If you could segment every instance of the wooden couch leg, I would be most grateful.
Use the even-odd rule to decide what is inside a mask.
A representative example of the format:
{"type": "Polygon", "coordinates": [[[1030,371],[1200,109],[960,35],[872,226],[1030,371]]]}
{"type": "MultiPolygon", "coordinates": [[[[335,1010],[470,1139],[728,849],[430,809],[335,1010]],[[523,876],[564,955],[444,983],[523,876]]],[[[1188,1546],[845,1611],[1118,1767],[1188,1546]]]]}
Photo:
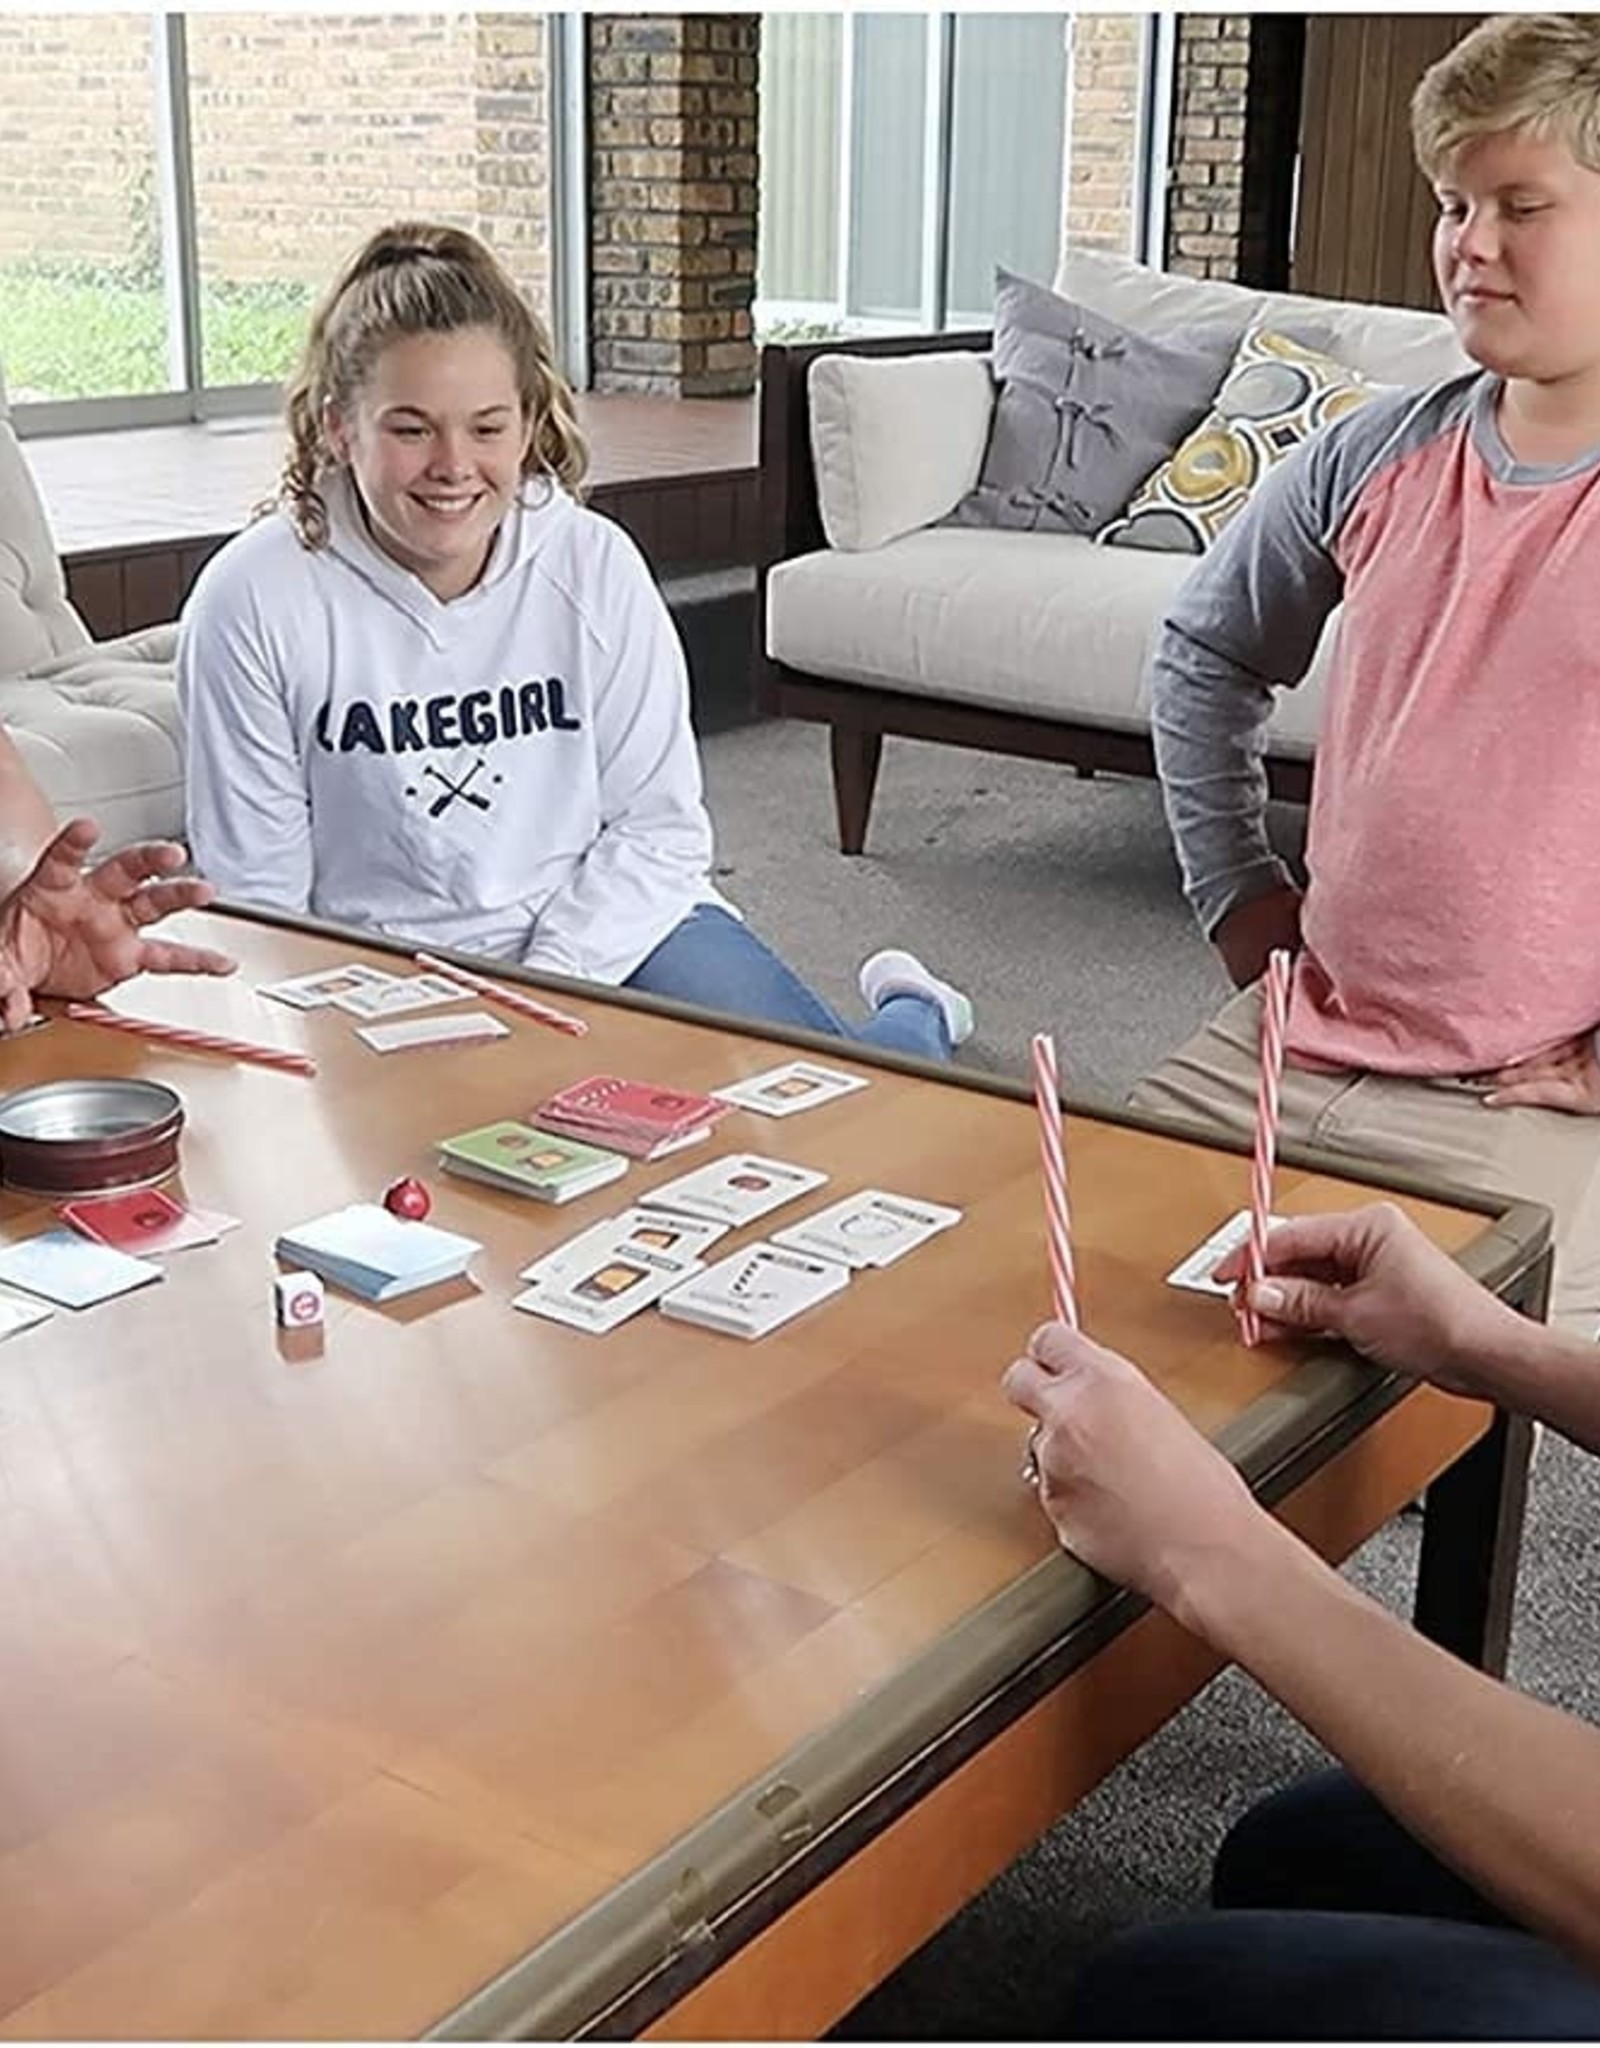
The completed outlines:
{"type": "Polygon", "coordinates": [[[883,733],[834,725],[830,729],[832,767],[841,852],[854,855],[862,853],[880,763],[883,733]]]}

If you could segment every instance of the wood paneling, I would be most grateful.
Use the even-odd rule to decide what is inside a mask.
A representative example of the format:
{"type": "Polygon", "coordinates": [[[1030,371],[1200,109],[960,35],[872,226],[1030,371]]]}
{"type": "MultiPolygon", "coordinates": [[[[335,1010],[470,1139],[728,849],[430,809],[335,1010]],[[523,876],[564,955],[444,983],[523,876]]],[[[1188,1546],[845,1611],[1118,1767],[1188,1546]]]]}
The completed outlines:
{"type": "Polygon", "coordinates": [[[1437,309],[1429,249],[1433,200],[1413,160],[1409,122],[1409,98],[1423,71],[1483,17],[1435,14],[1395,15],[1314,15],[1308,18],[1300,193],[1293,266],[1293,289],[1318,295],[1437,309]]]}

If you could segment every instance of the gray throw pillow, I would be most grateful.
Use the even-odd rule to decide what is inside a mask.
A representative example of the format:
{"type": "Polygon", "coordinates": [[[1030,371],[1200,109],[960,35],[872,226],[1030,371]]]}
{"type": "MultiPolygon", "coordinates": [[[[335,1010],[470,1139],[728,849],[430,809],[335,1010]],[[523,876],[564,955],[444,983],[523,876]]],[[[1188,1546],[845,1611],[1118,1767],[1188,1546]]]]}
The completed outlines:
{"type": "Polygon", "coordinates": [[[1246,321],[1196,328],[1176,339],[1147,337],[1054,292],[1000,269],[996,277],[993,369],[998,388],[990,438],[977,486],[951,514],[946,524],[1092,534],[1124,510],[1136,489],[1173,453],[1208,410],[1231,362],[1246,321]]]}

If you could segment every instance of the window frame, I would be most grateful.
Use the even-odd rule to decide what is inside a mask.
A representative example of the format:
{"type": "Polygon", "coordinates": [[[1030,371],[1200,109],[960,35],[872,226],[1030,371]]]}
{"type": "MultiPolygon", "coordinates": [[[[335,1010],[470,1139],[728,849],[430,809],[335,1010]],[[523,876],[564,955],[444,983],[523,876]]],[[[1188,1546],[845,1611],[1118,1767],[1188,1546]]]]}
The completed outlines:
{"type": "MultiPolygon", "coordinates": [[[[283,386],[277,381],[208,386],[203,379],[199,244],[190,132],[187,14],[152,12],[151,33],[157,180],[167,332],[169,389],[158,393],[114,394],[90,398],[14,401],[9,409],[11,423],[20,439],[273,415],[279,407],[283,386]]],[[[550,11],[547,18],[550,189],[552,326],[569,382],[588,388],[587,257],[582,168],[586,137],[587,45],[582,14],[550,11]]]]}

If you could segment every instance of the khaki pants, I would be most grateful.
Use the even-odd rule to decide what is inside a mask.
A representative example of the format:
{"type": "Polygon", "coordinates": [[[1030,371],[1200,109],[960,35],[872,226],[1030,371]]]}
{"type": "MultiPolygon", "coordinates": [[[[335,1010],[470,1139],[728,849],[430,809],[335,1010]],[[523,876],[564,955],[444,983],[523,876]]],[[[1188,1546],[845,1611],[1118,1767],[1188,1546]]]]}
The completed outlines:
{"type": "MultiPolygon", "coordinates": [[[[1352,1155],[1372,1167],[1541,1202],[1552,1210],[1555,1253],[1550,1319],[1592,1339],[1600,1328],[1600,1119],[1535,1108],[1490,1109],[1473,1084],[1358,1073],[1315,1074],[1288,1065],[1282,1077],[1282,1139],[1352,1155]]],[[[1205,1028],[1135,1087],[1129,1100],[1134,1108],[1248,1138],[1254,1127],[1262,996],[1259,984],[1234,996],[1205,1028]]]]}

